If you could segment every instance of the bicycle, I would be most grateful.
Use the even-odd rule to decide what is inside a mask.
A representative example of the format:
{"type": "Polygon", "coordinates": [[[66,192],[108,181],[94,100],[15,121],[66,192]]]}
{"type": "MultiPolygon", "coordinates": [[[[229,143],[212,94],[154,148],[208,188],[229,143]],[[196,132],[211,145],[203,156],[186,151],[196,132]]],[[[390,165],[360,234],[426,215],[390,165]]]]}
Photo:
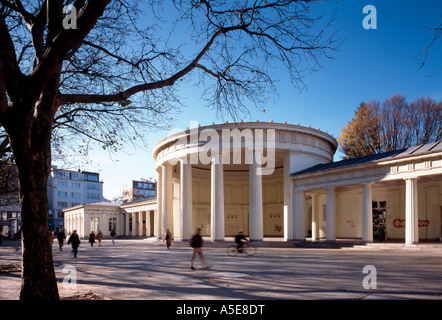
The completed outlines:
{"type": "Polygon", "coordinates": [[[226,249],[229,256],[236,256],[239,254],[244,253],[248,255],[248,256],[252,256],[256,255],[257,251],[257,249],[255,246],[245,242],[242,248],[237,248],[237,245],[232,245],[226,249]]]}

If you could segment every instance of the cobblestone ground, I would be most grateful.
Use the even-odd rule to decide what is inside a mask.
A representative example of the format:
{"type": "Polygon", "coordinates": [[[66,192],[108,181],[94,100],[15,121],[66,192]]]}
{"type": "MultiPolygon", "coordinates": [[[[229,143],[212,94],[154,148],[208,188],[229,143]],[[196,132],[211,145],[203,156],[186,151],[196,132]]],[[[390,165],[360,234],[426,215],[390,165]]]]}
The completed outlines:
{"type": "MultiPolygon", "coordinates": [[[[190,269],[191,248],[184,245],[173,245],[168,251],[164,245],[143,240],[117,240],[114,246],[110,240],[104,240],[101,247],[91,247],[84,239],[79,249],[78,258],[74,259],[69,246],[65,245],[62,253],[55,242],[53,250],[54,263],[61,298],[75,298],[137,300],[177,299],[184,300],[277,299],[281,300],[294,299],[322,300],[327,299],[409,299],[442,300],[442,253],[438,252],[410,252],[390,250],[372,250],[293,248],[260,247],[256,256],[239,255],[235,257],[228,256],[225,247],[215,246],[204,247],[203,251],[210,268],[203,270],[198,257],[195,264],[196,271],[190,269]],[[76,286],[71,283],[68,279],[76,279],[76,286]]],[[[18,300],[21,274],[11,266],[20,267],[20,243],[5,240],[0,248],[0,265],[11,267],[0,274],[0,300],[18,300]]]]}

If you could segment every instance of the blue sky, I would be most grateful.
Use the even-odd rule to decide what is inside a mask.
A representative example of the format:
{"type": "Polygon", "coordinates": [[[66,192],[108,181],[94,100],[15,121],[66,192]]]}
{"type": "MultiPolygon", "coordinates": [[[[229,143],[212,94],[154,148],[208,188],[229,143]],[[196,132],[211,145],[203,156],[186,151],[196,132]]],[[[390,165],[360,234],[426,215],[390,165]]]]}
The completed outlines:
{"type": "MultiPolygon", "coordinates": [[[[341,1],[318,2],[319,11],[334,10],[337,2],[338,8],[336,18],[332,26],[345,40],[337,52],[333,54],[334,60],[322,60],[324,69],[307,75],[303,78],[308,89],[301,92],[291,85],[284,70],[277,74],[280,78],[278,85],[278,95],[268,106],[265,113],[250,108],[251,116],[249,120],[253,120],[298,123],[320,129],[338,137],[341,129],[353,116],[356,109],[361,101],[383,100],[399,93],[405,95],[409,102],[420,96],[430,96],[438,101],[442,99],[442,69],[435,74],[442,66],[442,38],[431,48],[426,65],[418,69],[423,57],[416,57],[432,40],[433,32],[424,27],[435,27],[442,23],[442,1],[437,0],[415,1],[410,0],[396,1],[370,1],[349,0],[341,1]],[[364,5],[375,5],[377,17],[377,30],[365,30],[361,24],[365,16],[362,12],[364,5]]],[[[106,152],[92,152],[90,157],[94,164],[82,167],[83,170],[99,171],[104,184],[104,196],[110,199],[122,193],[123,185],[130,179],[157,177],[151,151],[152,146],[169,132],[146,133],[149,145],[146,150],[138,150],[128,149],[111,159],[106,152]]],[[[190,121],[198,121],[202,126],[220,122],[199,100],[198,91],[190,90],[184,102],[188,106],[175,116],[176,128],[184,129],[190,126],[190,121]]],[[[335,156],[335,160],[340,160],[341,155],[338,151],[335,156]]]]}

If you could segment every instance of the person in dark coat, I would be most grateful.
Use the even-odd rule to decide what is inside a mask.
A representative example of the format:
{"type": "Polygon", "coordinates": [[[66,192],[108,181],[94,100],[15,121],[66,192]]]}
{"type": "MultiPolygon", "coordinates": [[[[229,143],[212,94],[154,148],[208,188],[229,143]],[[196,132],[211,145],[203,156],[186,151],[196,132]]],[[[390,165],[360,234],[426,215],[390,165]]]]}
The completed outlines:
{"type": "Polygon", "coordinates": [[[242,231],[239,231],[237,235],[235,237],[236,247],[238,252],[241,253],[243,248],[243,239],[246,243],[247,241],[247,240],[244,235],[242,231]]]}
{"type": "Polygon", "coordinates": [[[62,246],[63,248],[64,241],[66,238],[66,236],[64,232],[64,229],[60,229],[57,235],[57,237],[59,244],[59,248],[61,252],[62,250],[62,246]]]}
{"type": "Polygon", "coordinates": [[[91,245],[91,248],[95,242],[95,236],[94,231],[91,231],[89,238],[89,241],[91,245]]]}
{"type": "Polygon", "coordinates": [[[198,228],[195,234],[194,234],[190,243],[190,245],[193,249],[193,254],[191,260],[190,267],[192,270],[196,270],[193,266],[194,260],[197,254],[199,255],[201,261],[205,268],[209,268],[205,260],[202,252],[203,240],[201,236],[201,228],[198,228]]]}
{"type": "Polygon", "coordinates": [[[165,234],[165,238],[167,249],[169,249],[171,245],[172,234],[171,233],[169,229],[168,228],[165,234]]]}
{"type": "Polygon", "coordinates": [[[73,234],[70,237],[68,241],[68,244],[71,244],[73,249],[74,257],[74,258],[78,258],[77,257],[78,248],[80,244],[81,243],[78,235],[76,230],[73,230],[73,234]]]}
{"type": "Polygon", "coordinates": [[[110,234],[112,241],[113,245],[115,245],[115,239],[116,233],[114,229],[112,229],[110,234]]]}

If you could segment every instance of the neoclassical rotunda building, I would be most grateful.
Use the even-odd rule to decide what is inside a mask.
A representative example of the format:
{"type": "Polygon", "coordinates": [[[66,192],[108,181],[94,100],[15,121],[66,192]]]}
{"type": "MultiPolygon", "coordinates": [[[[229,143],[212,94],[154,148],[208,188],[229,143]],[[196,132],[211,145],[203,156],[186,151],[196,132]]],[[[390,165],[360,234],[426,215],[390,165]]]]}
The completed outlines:
{"type": "Polygon", "coordinates": [[[239,123],[227,123],[189,129],[164,138],[153,147],[153,157],[157,164],[158,178],[158,207],[159,215],[157,221],[162,230],[171,229],[176,239],[189,239],[197,227],[201,228],[203,235],[210,236],[213,241],[224,240],[225,237],[233,236],[239,231],[243,231],[251,240],[262,241],[264,237],[282,237],[286,240],[292,240],[295,230],[293,189],[290,174],[320,163],[330,163],[337,148],[337,142],[332,136],[321,131],[303,126],[268,122],[243,122],[239,123]]]}
{"type": "Polygon", "coordinates": [[[85,230],[83,237],[91,229],[100,227],[106,231],[112,226],[120,236],[142,236],[162,238],[168,228],[176,241],[189,240],[197,228],[202,228],[202,235],[213,241],[222,241],[241,231],[253,241],[262,241],[271,237],[283,241],[324,241],[333,242],[339,239],[361,240],[368,243],[379,239],[392,240],[413,244],[423,241],[440,241],[442,234],[442,142],[434,143],[361,158],[332,162],[338,145],[335,138],[323,131],[299,125],[257,121],[249,122],[214,124],[207,126],[191,124],[191,128],[167,136],[155,144],[152,151],[158,173],[157,199],[109,207],[108,212],[105,206],[79,206],[64,210],[67,229],[85,230]]]}

